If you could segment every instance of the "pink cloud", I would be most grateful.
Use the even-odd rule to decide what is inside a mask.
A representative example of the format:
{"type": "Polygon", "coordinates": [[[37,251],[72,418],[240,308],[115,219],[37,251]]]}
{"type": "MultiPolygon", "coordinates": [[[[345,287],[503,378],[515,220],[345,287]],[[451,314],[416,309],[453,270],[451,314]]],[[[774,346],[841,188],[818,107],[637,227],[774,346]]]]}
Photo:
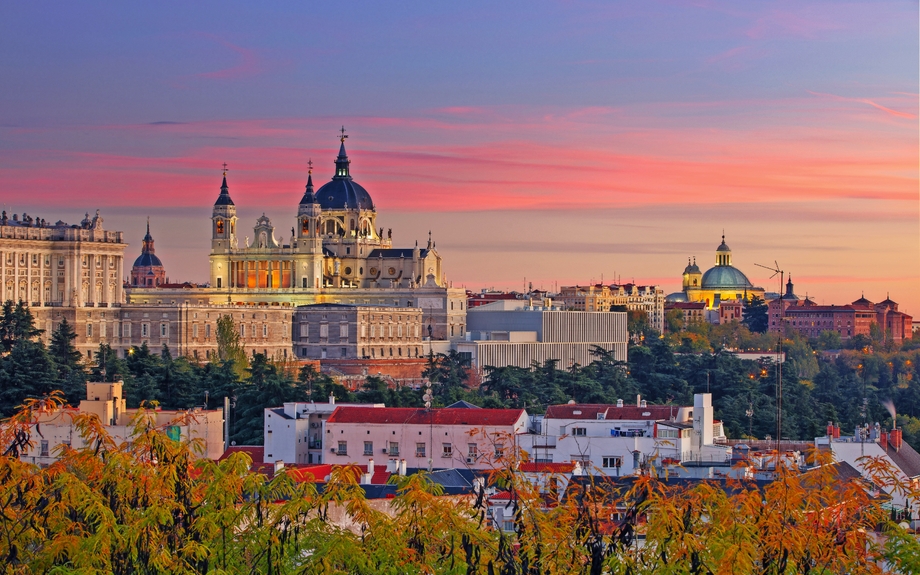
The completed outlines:
{"type": "Polygon", "coordinates": [[[816,96],[832,99],[838,101],[844,101],[861,103],[866,104],[893,116],[911,119],[916,119],[917,115],[898,111],[879,104],[872,100],[865,98],[853,98],[840,96],[826,93],[816,92],[809,90],[807,92],[816,96]]]}

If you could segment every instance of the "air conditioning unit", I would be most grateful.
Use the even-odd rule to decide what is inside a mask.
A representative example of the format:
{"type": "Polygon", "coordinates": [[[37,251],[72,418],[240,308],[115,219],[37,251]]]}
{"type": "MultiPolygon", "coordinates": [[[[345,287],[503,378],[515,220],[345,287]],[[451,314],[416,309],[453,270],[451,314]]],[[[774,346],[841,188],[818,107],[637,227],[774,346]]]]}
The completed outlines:
{"type": "Polygon", "coordinates": [[[332,447],[334,448],[330,448],[330,452],[332,453],[336,453],[336,448],[332,447]]]}
{"type": "Polygon", "coordinates": [[[470,456],[466,458],[466,463],[469,464],[475,464],[476,462],[476,457],[475,457],[470,456]]]}
{"type": "Polygon", "coordinates": [[[389,453],[389,450],[386,448],[382,448],[382,453],[385,454],[389,453]]]}
{"type": "Polygon", "coordinates": [[[314,422],[310,424],[311,429],[312,428],[318,428],[319,426],[319,424],[315,422],[314,422]]]}

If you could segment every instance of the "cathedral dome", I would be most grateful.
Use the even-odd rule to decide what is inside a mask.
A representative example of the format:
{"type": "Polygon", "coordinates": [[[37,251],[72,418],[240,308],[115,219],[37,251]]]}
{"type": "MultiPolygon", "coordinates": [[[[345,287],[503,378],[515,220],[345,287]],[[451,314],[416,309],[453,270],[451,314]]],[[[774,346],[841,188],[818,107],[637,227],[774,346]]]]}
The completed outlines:
{"type": "Polygon", "coordinates": [[[352,180],[337,177],[321,187],[315,194],[316,199],[323,210],[357,209],[364,210],[374,210],[374,204],[369,194],[363,187],[352,180]]]}
{"type": "Polygon", "coordinates": [[[323,210],[375,210],[374,205],[370,195],[363,187],[355,182],[350,175],[349,170],[350,161],[346,155],[343,138],[338,157],[335,162],[336,166],[336,172],[332,180],[321,187],[315,192],[315,198],[323,210]]]}
{"type": "Polygon", "coordinates": [[[701,285],[704,290],[708,289],[717,290],[728,288],[748,289],[754,287],[744,273],[732,266],[728,265],[719,265],[706,271],[702,278],[701,285]]]}
{"type": "Polygon", "coordinates": [[[140,255],[135,261],[133,265],[135,267],[160,266],[163,265],[160,259],[153,253],[145,252],[140,255]]]}

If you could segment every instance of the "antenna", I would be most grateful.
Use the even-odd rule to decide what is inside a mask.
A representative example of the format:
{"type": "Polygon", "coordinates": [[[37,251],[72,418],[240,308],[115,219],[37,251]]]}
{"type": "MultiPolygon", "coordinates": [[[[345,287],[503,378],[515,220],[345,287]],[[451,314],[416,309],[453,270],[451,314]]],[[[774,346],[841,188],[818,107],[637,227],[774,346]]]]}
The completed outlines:
{"type": "Polygon", "coordinates": [[[770,279],[774,278],[777,274],[780,275],[780,287],[778,292],[782,297],[784,286],[784,271],[780,269],[777,262],[775,260],[774,265],[776,267],[771,267],[764,265],[755,263],[754,265],[774,272],[770,277],[770,279]]]}
{"type": "MultiPolygon", "coordinates": [[[[777,328],[778,337],[777,344],[776,366],[777,372],[776,399],[777,410],[776,421],[776,443],[777,459],[779,456],[781,443],[782,423],[782,355],[783,327],[781,323],[777,328]]],[[[782,314],[785,310],[783,303],[782,305],[784,275],[784,271],[779,268],[778,263],[774,261],[774,268],[755,263],[756,266],[770,270],[774,272],[770,279],[780,274],[780,309],[782,314]]]]}

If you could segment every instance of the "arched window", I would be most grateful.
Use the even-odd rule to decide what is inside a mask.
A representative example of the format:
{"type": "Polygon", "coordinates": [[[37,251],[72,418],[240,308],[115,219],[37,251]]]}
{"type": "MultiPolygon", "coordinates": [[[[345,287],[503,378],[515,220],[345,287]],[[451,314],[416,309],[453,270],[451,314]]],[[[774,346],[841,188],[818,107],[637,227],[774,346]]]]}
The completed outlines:
{"type": "Polygon", "coordinates": [[[224,234],[224,224],[223,220],[219,219],[217,220],[216,229],[216,233],[220,235],[224,234]]]}
{"type": "Polygon", "coordinates": [[[303,219],[302,224],[302,234],[306,236],[309,232],[309,222],[307,219],[303,219]]]}

